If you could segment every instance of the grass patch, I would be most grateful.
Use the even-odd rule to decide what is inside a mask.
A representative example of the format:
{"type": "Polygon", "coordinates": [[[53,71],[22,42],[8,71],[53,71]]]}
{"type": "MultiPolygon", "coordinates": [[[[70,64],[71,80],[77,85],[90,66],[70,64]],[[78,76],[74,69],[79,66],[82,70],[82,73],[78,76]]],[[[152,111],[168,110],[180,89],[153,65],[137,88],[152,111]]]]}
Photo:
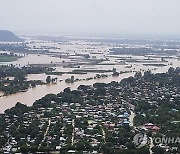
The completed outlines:
{"type": "Polygon", "coordinates": [[[47,72],[44,74],[49,75],[61,75],[65,73],[61,72],[47,72]]]}
{"type": "Polygon", "coordinates": [[[16,57],[12,56],[13,57],[7,56],[8,57],[4,56],[0,56],[0,62],[10,62],[15,61],[20,57],[16,57]]]}

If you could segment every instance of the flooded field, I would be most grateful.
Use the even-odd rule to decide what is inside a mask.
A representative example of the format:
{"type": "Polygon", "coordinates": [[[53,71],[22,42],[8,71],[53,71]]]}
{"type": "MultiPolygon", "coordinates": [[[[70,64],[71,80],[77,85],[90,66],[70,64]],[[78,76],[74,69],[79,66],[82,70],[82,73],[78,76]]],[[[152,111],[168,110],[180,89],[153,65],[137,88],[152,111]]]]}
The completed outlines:
{"type": "MultiPolygon", "coordinates": [[[[113,44],[104,44],[89,42],[78,41],[74,41],[67,43],[41,42],[39,41],[34,41],[34,43],[30,43],[29,46],[34,46],[38,48],[56,47],[56,49],[52,49],[50,53],[46,54],[27,54],[23,57],[14,62],[0,63],[8,65],[11,64],[20,67],[28,65],[36,65],[38,64],[43,66],[48,65],[53,66],[57,72],[71,72],[76,69],[81,70],[111,70],[116,67],[117,72],[126,72],[116,77],[112,76],[112,72],[100,73],[97,74],[105,74],[109,77],[97,79],[87,80],[85,79],[89,78],[93,78],[97,73],[92,71],[93,72],[87,72],[87,74],[70,74],[66,73],[61,75],[51,75],[51,77],[55,77],[59,80],[57,83],[38,86],[29,89],[25,92],[22,92],[6,96],[1,96],[4,94],[0,92],[0,112],[12,107],[18,102],[29,105],[29,106],[33,104],[35,100],[39,99],[47,94],[52,93],[56,94],[68,87],[72,89],[77,89],[79,85],[91,85],[97,82],[101,82],[108,83],[114,81],[118,82],[122,79],[134,75],[136,71],[145,71],[150,70],[154,73],[158,73],[165,72],[171,67],[180,67],[180,62],[176,57],[166,58],[166,61],[161,61],[161,57],[156,56],[152,57],[151,55],[149,60],[147,56],[123,55],[109,55],[109,49],[113,47],[113,44]],[[73,83],[66,83],[65,79],[69,78],[73,75],[76,79],[77,78],[81,80],[73,83]],[[90,55],[90,59],[82,58],[82,54],[86,54],[90,55]],[[164,64],[162,66],[144,65],[146,64],[164,64]],[[96,62],[102,60],[102,62],[97,64],[96,62]]],[[[27,80],[39,80],[46,81],[47,75],[45,74],[31,74],[27,76],[27,80]]]]}

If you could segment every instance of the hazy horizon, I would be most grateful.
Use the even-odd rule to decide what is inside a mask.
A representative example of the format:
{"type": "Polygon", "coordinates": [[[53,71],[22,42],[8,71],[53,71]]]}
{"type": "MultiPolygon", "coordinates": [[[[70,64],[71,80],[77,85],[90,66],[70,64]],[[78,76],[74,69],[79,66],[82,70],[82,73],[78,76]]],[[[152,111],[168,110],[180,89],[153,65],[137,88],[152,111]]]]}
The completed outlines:
{"type": "Polygon", "coordinates": [[[87,34],[106,35],[143,36],[169,36],[180,37],[180,20],[178,20],[180,15],[180,10],[179,8],[180,4],[180,0],[135,0],[137,1],[129,0],[61,0],[30,0],[32,1],[16,0],[13,1],[9,0],[0,0],[1,5],[0,6],[1,13],[0,14],[0,29],[10,30],[16,33],[20,33],[61,34],[87,34]]]}

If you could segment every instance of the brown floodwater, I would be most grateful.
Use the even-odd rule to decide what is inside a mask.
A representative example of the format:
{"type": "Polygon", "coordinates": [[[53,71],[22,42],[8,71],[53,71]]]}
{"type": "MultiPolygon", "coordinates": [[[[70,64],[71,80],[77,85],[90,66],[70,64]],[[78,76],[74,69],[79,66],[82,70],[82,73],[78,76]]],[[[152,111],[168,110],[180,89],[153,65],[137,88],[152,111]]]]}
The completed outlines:
{"type": "Polygon", "coordinates": [[[79,81],[72,83],[66,83],[63,81],[56,84],[52,84],[46,85],[37,86],[34,88],[29,88],[27,92],[23,92],[10,95],[2,97],[0,97],[0,110],[1,114],[5,110],[12,107],[18,102],[20,102],[29,106],[31,106],[35,100],[39,99],[46,95],[47,94],[52,93],[56,94],[64,90],[64,88],[69,87],[72,89],[76,89],[80,86],[78,85],[91,85],[97,82],[101,82],[108,83],[112,81],[119,81],[124,78],[130,76],[134,74],[132,73],[128,73],[126,74],[122,74],[118,77],[111,77],[100,79],[85,81],[79,81]]]}
{"type": "MultiPolygon", "coordinates": [[[[61,76],[51,75],[51,77],[57,77],[58,81],[56,84],[42,85],[37,86],[33,88],[28,89],[26,92],[22,92],[6,96],[0,97],[0,113],[3,113],[7,109],[13,107],[18,102],[31,106],[36,100],[41,98],[47,94],[52,93],[56,94],[62,91],[67,87],[69,87],[72,89],[77,89],[81,85],[92,85],[97,82],[101,82],[108,83],[114,81],[120,81],[125,78],[135,75],[131,72],[122,74],[117,77],[110,76],[106,78],[96,79],[85,81],[83,80],[72,83],[65,83],[64,79],[71,77],[71,74],[64,74],[61,76]],[[58,80],[63,80],[61,82],[58,80]]],[[[176,59],[168,59],[167,58],[168,62],[164,64],[168,65],[163,67],[148,66],[144,66],[143,63],[132,63],[128,62],[127,65],[120,65],[116,62],[118,59],[116,54],[116,58],[110,57],[108,63],[112,63],[116,65],[82,65],[80,69],[84,69],[107,70],[115,68],[119,71],[140,71],[150,70],[154,73],[168,72],[167,71],[171,66],[176,67],[180,67],[180,61],[176,59]],[[132,65],[132,67],[126,67],[132,65]]],[[[62,44],[64,45],[54,44],[50,43],[45,45],[61,47],[61,49],[54,50],[57,52],[61,52],[74,53],[74,49],[78,53],[86,53],[97,52],[101,51],[104,54],[90,54],[96,57],[98,59],[102,58],[109,53],[105,52],[111,47],[105,46],[107,45],[101,46],[95,46],[94,50],[88,48],[92,48],[92,44],[77,43],[73,44],[62,44]]],[[[11,63],[15,65],[22,66],[29,64],[48,64],[52,62],[55,63],[59,63],[63,61],[70,62],[70,59],[62,59],[45,55],[30,54],[22,58],[17,61],[3,64],[9,64],[11,63]]],[[[40,80],[45,81],[47,76],[46,74],[31,74],[27,76],[27,80],[40,80]]],[[[74,74],[75,78],[84,79],[91,77],[95,77],[96,73],[89,73],[87,74],[74,74]]],[[[56,67],[56,71],[64,72],[68,72],[73,70],[76,68],[70,68],[56,67]]],[[[143,56],[130,56],[133,58],[142,59],[146,58],[143,56]]],[[[127,57],[130,55],[119,55],[119,57],[127,57]]],[[[154,58],[154,60],[160,61],[160,58],[154,58]]],[[[45,44],[39,44],[36,46],[40,47],[45,44]]],[[[111,73],[103,73],[109,75],[113,73],[111,73]]],[[[0,96],[4,95],[0,91],[0,96]]]]}
{"type": "MultiPolygon", "coordinates": [[[[101,82],[108,83],[114,81],[120,82],[123,78],[126,78],[134,75],[135,74],[131,72],[129,73],[120,74],[120,76],[116,77],[110,76],[106,78],[96,79],[85,81],[83,80],[72,83],[65,83],[65,79],[70,77],[72,75],[70,74],[63,74],[62,76],[58,76],[54,75],[51,77],[57,77],[58,79],[58,82],[55,84],[44,85],[36,86],[35,88],[31,88],[26,92],[22,92],[2,97],[0,97],[0,113],[4,112],[7,109],[12,107],[18,102],[20,102],[29,106],[31,106],[36,100],[41,98],[47,94],[52,93],[56,94],[62,91],[67,87],[69,87],[72,89],[76,89],[81,85],[92,85],[97,82],[101,82]],[[61,83],[59,80],[63,80],[61,83]]],[[[133,68],[135,68],[135,70],[146,70],[150,69],[154,73],[156,73],[167,72],[167,71],[171,65],[163,67],[152,67],[154,66],[149,67],[137,64],[133,64],[133,68]]],[[[28,81],[29,80],[41,80],[45,81],[47,75],[43,74],[32,74],[27,76],[28,81]]],[[[88,78],[89,77],[94,77],[96,73],[87,73],[89,74],[84,74],[82,75],[78,74],[74,74],[75,78],[84,79],[88,78]]],[[[122,65],[120,65],[119,66],[115,66],[119,72],[120,71],[128,70],[122,65]]],[[[176,67],[179,66],[180,68],[180,62],[177,60],[171,60],[174,61],[172,66],[176,67]]],[[[104,66],[103,64],[103,67],[110,68],[115,67],[113,66],[104,66]]],[[[112,74],[110,73],[105,73],[108,74],[112,74]]],[[[133,69],[128,69],[130,70],[132,70],[133,69]]],[[[67,70],[67,68],[64,69],[67,70]]]]}

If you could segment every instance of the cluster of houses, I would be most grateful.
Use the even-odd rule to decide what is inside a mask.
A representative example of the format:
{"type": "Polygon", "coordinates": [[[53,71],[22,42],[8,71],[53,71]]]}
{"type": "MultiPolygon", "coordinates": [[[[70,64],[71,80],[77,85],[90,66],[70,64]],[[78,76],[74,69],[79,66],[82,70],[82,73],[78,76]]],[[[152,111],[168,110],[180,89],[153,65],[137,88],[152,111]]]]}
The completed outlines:
{"type": "MultiPolygon", "coordinates": [[[[22,119],[19,119],[15,114],[13,118],[6,115],[4,115],[7,123],[6,130],[5,132],[8,138],[7,143],[3,146],[1,150],[5,153],[15,152],[21,150],[21,143],[24,142],[29,147],[37,145],[39,150],[43,147],[44,143],[48,146],[50,146],[52,150],[59,150],[69,144],[75,144],[81,141],[81,139],[87,138],[89,142],[92,147],[97,147],[99,143],[105,142],[104,128],[111,131],[118,130],[118,127],[125,125],[129,125],[130,123],[129,119],[130,113],[125,103],[118,101],[120,96],[118,96],[114,99],[112,94],[109,93],[101,98],[102,104],[98,103],[92,104],[93,100],[87,99],[87,94],[82,95],[83,103],[73,102],[66,102],[56,103],[55,101],[51,101],[51,107],[43,107],[40,103],[36,109],[31,109],[27,112],[24,113],[22,119]],[[88,120],[87,124],[84,123],[84,128],[82,128],[75,123],[78,119],[82,121],[88,120]],[[12,128],[14,128],[14,131],[21,131],[22,129],[26,129],[29,131],[25,131],[17,137],[13,132],[12,128]],[[35,133],[31,128],[37,130],[35,133]],[[97,133],[97,127],[99,127],[99,131],[97,133]],[[72,132],[69,136],[68,132],[72,132]],[[74,119],[74,124],[72,123],[74,119]]],[[[61,99],[61,97],[58,98],[61,99]]]]}
{"type": "MultiPolygon", "coordinates": [[[[1,147],[0,151],[7,153],[20,151],[22,142],[26,144],[30,148],[36,145],[37,151],[41,151],[45,148],[49,148],[50,151],[59,151],[65,147],[71,145],[72,147],[84,140],[88,141],[89,145],[95,149],[92,153],[98,153],[97,148],[100,144],[106,143],[106,132],[114,132],[117,136],[113,136],[114,138],[118,138],[118,129],[125,126],[133,126],[130,128],[134,130],[132,114],[134,110],[135,104],[138,101],[144,101],[151,106],[159,107],[159,101],[163,100],[167,95],[170,96],[169,101],[171,104],[179,96],[177,88],[169,88],[161,86],[157,83],[143,82],[136,87],[132,88],[127,84],[122,86],[110,84],[103,87],[106,92],[95,95],[99,88],[86,85],[85,90],[79,89],[81,100],[68,102],[64,97],[68,95],[56,95],[58,101],[52,100],[50,101],[48,107],[44,107],[43,101],[34,107],[30,108],[29,111],[25,112],[21,118],[16,115],[12,117],[6,114],[3,115],[7,124],[4,133],[8,139],[6,143],[1,147]],[[19,132],[18,136],[15,132],[19,132]]],[[[162,129],[158,126],[150,122],[146,123],[138,127],[148,131],[158,132],[162,129]]],[[[118,142],[114,147],[121,147],[128,148],[124,145],[119,145],[118,142]]],[[[73,148],[68,150],[69,153],[73,153],[77,151],[73,148]]],[[[146,117],[146,113],[140,112],[135,113],[146,117]]],[[[173,109],[173,112],[178,112],[178,109],[173,109]]],[[[48,99],[44,100],[48,102],[48,99]]]]}

